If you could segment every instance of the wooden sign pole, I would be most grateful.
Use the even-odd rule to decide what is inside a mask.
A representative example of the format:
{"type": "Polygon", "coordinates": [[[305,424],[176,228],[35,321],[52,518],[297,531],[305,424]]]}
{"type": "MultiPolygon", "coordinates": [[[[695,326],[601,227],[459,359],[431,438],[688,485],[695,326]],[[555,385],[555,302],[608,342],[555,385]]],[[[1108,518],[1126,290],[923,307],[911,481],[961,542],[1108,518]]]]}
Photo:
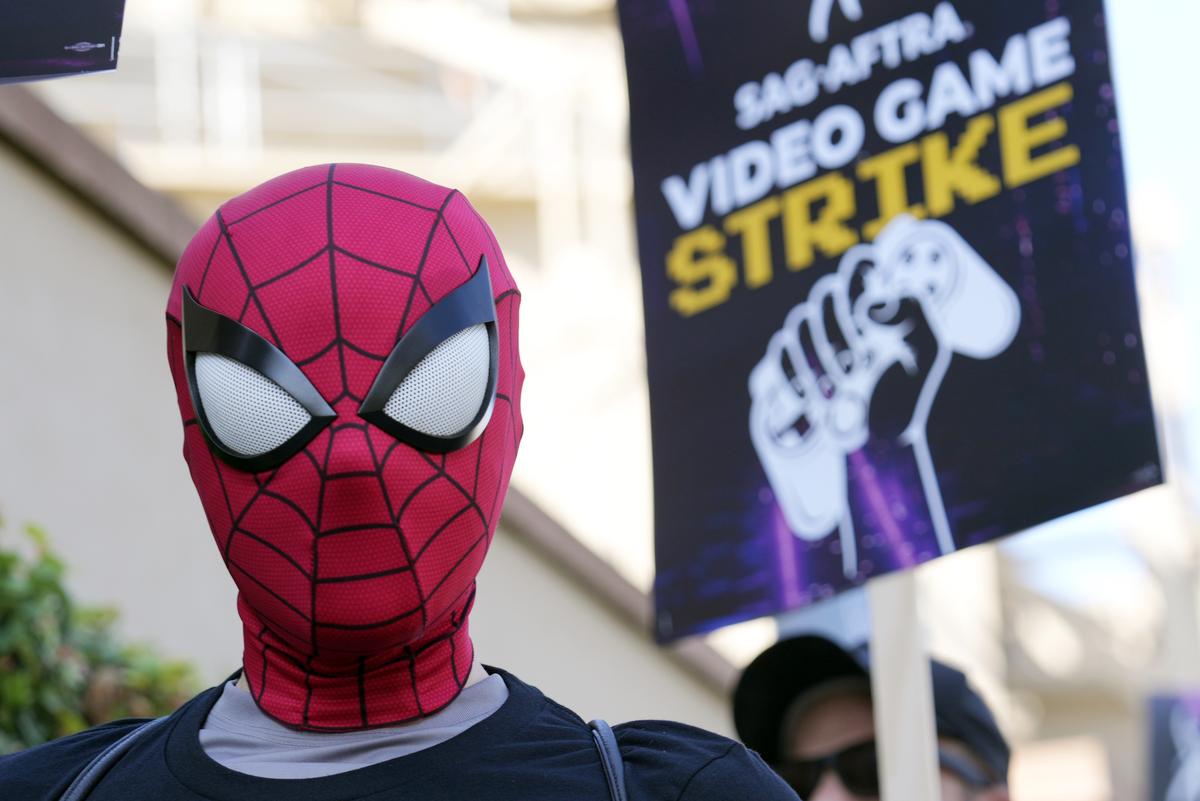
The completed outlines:
{"type": "Polygon", "coordinates": [[[881,801],[940,801],[940,785],[930,663],[923,630],[919,619],[915,576],[910,569],[872,579],[867,585],[871,616],[871,680],[877,747],[879,751],[881,801]]]}

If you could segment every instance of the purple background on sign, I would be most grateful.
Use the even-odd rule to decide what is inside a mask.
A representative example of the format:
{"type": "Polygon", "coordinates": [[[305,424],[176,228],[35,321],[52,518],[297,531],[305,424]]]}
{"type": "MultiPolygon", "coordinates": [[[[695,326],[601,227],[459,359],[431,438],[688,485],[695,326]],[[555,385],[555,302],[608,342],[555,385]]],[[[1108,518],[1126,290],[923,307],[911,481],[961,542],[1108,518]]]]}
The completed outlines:
{"type": "Polygon", "coordinates": [[[109,70],[116,68],[124,9],[124,0],[39,0],[33,3],[10,3],[0,7],[0,83],[109,70]],[[101,46],[80,52],[70,49],[83,42],[101,46]]]}

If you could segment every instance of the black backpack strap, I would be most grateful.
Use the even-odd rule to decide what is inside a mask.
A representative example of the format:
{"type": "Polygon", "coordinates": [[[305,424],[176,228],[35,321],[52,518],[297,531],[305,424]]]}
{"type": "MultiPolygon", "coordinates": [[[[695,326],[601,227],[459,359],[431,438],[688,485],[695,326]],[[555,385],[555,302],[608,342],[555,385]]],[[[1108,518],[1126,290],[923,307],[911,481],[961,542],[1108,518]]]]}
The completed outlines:
{"type": "Polygon", "coordinates": [[[148,721],[139,725],[99,753],[76,777],[61,797],[59,801],[82,801],[112,767],[136,742],[164,721],[167,717],[160,717],[148,721]]]}
{"type": "Polygon", "coordinates": [[[597,719],[589,723],[596,747],[599,753],[609,788],[612,801],[629,801],[626,792],[623,761],[615,734],[607,722],[603,720],[597,719]]]}

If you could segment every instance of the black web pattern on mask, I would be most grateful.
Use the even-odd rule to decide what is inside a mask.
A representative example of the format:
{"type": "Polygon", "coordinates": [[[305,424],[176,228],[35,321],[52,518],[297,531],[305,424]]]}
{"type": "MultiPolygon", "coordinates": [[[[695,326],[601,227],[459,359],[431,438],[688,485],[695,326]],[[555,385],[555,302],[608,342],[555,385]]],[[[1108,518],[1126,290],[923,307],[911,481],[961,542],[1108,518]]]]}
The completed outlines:
{"type": "MultiPolygon", "coordinates": [[[[467,447],[476,447],[473,481],[467,488],[446,470],[447,454],[428,454],[394,440],[379,454],[368,432],[370,424],[356,417],[347,422],[340,415],[329,428],[281,466],[252,476],[256,487],[239,514],[235,512],[226,480],[229,468],[208,450],[231,524],[221,554],[230,572],[255,585],[309,624],[310,655],[302,661],[270,641],[289,644],[288,627],[256,607],[252,609],[263,624],[257,635],[262,668],[255,697],[260,703],[267,690],[269,656],[273,654],[303,673],[307,684],[302,724],[307,728],[332,730],[394,724],[400,720],[370,721],[366,686],[366,674],[406,663],[419,718],[437,711],[423,707],[415,667],[422,653],[449,640],[452,677],[460,691],[469,677],[473,654],[467,656],[463,676],[458,675],[457,634],[465,623],[475,592],[474,581],[450,603],[450,625],[446,631],[416,648],[402,642],[381,645],[382,651],[400,647],[398,654],[384,663],[368,665],[367,657],[359,655],[357,680],[361,722],[355,727],[313,725],[308,715],[313,696],[312,678],[346,679],[346,672],[323,673],[313,665],[319,655],[339,652],[338,647],[317,645],[319,629],[363,630],[381,628],[420,614],[422,632],[428,626],[426,603],[479,547],[486,547],[492,519],[478,501],[480,470],[487,439],[484,435],[467,447]],[[319,579],[319,543],[324,538],[354,531],[398,529],[404,512],[422,491],[439,481],[448,482],[463,499],[463,505],[446,519],[415,553],[403,535],[397,534],[406,563],[379,570],[319,579]],[[419,604],[386,620],[354,625],[322,621],[316,592],[319,585],[361,581],[411,572],[419,604]],[[326,529],[321,526],[330,481],[374,477],[387,509],[389,520],[326,529]],[[304,522],[312,541],[311,572],[274,543],[246,528],[243,521],[262,497],[288,505],[304,522]],[[312,589],[306,613],[236,562],[231,553],[236,537],[248,538],[278,555],[306,579],[312,589]],[[477,517],[481,532],[431,587],[422,587],[416,566],[444,532],[466,514],[477,517]],[[315,521],[296,502],[271,488],[278,474],[294,459],[306,459],[317,472],[320,487],[315,521]],[[394,498],[384,479],[384,467],[400,447],[407,458],[418,457],[434,472],[404,497],[394,498]],[[355,429],[365,441],[371,456],[372,470],[332,474],[329,465],[335,435],[355,429]],[[323,452],[316,452],[318,443],[324,443],[323,452]]],[[[469,277],[473,269],[443,214],[458,192],[452,189],[437,208],[335,179],[336,165],[330,165],[326,179],[227,221],[220,209],[215,216],[219,231],[194,294],[201,298],[219,247],[224,242],[247,290],[247,298],[237,318],[242,322],[253,303],[273,343],[282,350],[280,338],[258,293],[262,288],[327,258],[330,272],[330,298],[334,314],[334,339],[315,354],[295,363],[301,368],[337,348],[342,384],[340,395],[327,401],[332,405],[347,397],[362,402],[350,389],[345,356],[347,349],[382,365],[388,354],[371,353],[342,336],[335,255],[341,254],[366,266],[414,279],[393,342],[407,329],[417,291],[431,307],[433,300],[421,279],[439,226],[443,226],[465,265],[464,277],[469,277]],[[406,270],[367,259],[339,245],[334,239],[334,186],[341,186],[434,213],[417,269],[406,270]],[[232,227],[268,209],[325,188],[327,241],[320,250],[258,284],[253,283],[229,232],[232,227]]],[[[511,332],[518,291],[513,287],[496,296],[497,322],[503,324],[501,335],[507,338],[507,376],[516,381],[515,350],[511,332]]],[[[504,405],[509,418],[508,437],[521,436],[510,396],[497,391],[496,402],[504,405]]],[[[498,476],[488,510],[498,511],[502,482],[498,476]]],[[[498,255],[500,247],[482,219],[471,209],[498,255]]],[[[501,439],[494,445],[505,449],[508,443],[501,439]]],[[[185,427],[198,424],[194,418],[185,421],[185,427]]]]}

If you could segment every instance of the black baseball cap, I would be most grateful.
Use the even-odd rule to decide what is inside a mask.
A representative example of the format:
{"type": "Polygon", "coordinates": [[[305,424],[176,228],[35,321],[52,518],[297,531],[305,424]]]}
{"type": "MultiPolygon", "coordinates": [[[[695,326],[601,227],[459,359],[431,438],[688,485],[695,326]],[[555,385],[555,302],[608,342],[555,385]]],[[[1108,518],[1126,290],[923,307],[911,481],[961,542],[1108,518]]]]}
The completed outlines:
{"type": "MultiPolygon", "coordinates": [[[[848,650],[823,637],[807,635],[779,641],[755,658],[743,673],[734,692],[733,707],[735,725],[742,743],[760,754],[769,764],[781,762],[782,727],[787,709],[797,697],[830,681],[847,678],[869,678],[870,664],[868,647],[864,644],[848,650]]],[[[1006,783],[1010,750],[990,711],[961,671],[936,660],[930,660],[937,735],[961,742],[988,767],[998,783],[1006,783]]]]}

